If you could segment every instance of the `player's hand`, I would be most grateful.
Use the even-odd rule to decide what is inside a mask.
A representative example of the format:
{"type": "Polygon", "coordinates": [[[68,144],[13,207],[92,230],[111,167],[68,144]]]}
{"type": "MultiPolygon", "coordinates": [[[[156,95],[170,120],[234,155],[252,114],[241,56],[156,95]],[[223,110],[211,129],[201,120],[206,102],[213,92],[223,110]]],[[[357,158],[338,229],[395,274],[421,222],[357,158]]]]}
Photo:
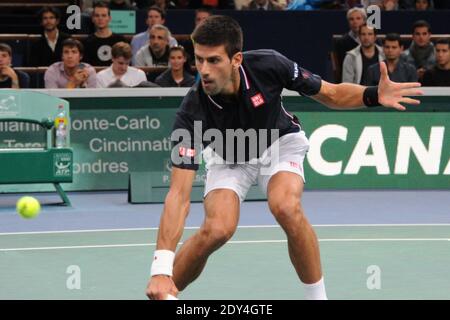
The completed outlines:
{"type": "Polygon", "coordinates": [[[380,79],[378,87],[378,99],[381,105],[390,108],[394,108],[403,112],[406,108],[401,104],[403,103],[416,105],[421,104],[419,100],[410,98],[407,96],[413,96],[422,95],[423,91],[419,89],[421,85],[420,83],[416,82],[399,83],[391,81],[389,78],[386,63],[381,61],[380,66],[380,79]]]}
{"type": "Polygon", "coordinates": [[[166,300],[168,293],[176,297],[178,294],[178,290],[175,285],[171,277],[164,275],[156,275],[151,278],[149,283],[147,287],[146,294],[149,299],[156,300],[166,300]]]}

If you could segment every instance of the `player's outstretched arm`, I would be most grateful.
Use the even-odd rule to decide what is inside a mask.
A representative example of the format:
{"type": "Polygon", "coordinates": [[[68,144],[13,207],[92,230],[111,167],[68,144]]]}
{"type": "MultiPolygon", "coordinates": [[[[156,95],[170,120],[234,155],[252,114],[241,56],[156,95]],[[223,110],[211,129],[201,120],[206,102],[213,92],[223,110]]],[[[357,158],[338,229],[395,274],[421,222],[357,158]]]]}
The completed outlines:
{"type": "Polygon", "coordinates": [[[190,202],[190,197],[193,181],[195,177],[195,170],[180,169],[174,167],[172,171],[170,188],[165,200],[164,207],[160,222],[158,234],[157,245],[151,271],[152,276],[148,285],[146,293],[150,299],[166,299],[168,294],[176,296],[178,291],[172,279],[173,264],[176,247],[182,235],[186,218],[189,212],[190,202]]]}
{"type": "Polygon", "coordinates": [[[346,110],[364,108],[365,106],[380,105],[390,108],[394,108],[401,111],[405,110],[404,104],[412,104],[416,105],[420,103],[419,100],[410,98],[407,96],[416,96],[424,94],[419,88],[422,84],[413,82],[403,83],[397,83],[390,80],[388,74],[386,63],[380,62],[380,80],[378,86],[369,88],[364,86],[349,83],[333,84],[322,80],[322,84],[320,92],[316,95],[312,96],[312,98],[332,109],[346,110]]]}

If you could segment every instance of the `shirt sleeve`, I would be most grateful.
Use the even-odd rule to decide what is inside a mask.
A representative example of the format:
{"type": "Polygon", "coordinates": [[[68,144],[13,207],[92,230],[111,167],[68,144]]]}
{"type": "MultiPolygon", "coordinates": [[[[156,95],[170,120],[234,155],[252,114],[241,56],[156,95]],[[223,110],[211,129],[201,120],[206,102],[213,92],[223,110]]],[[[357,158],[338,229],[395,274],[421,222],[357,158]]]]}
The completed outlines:
{"type": "Polygon", "coordinates": [[[45,73],[44,77],[45,87],[46,88],[50,88],[50,89],[54,88],[58,88],[58,84],[57,84],[55,71],[54,67],[49,67],[45,73]]]}
{"type": "Polygon", "coordinates": [[[107,86],[105,81],[104,80],[104,74],[102,73],[100,73],[96,75],[96,87],[99,88],[106,88],[107,86]]]}
{"type": "Polygon", "coordinates": [[[316,75],[305,69],[300,67],[296,62],[292,61],[279,53],[275,51],[274,58],[274,63],[273,65],[284,88],[295,91],[304,96],[311,96],[319,93],[321,86],[322,81],[320,76],[316,75]]]}
{"type": "Polygon", "coordinates": [[[94,68],[92,67],[90,67],[88,73],[89,71],[89,75],[87,81],[86,87],[89,88],[96,88],[97,86],[96,72],[94,68]]]}
{"type": "Polygon", "coordinates": [[[146,65],[145,63],[144,52],[141,51],[142,47],[141,49],[139,49],[136,55],[135,60],[135,66],[140,67],[145,67],[146,65]]]}
{"type": "Polygon", "coordinates": [[[171,158],[172,166],[183,169],[198,170],[201,157],[202,143],[201,136],[202,138],[201,121],[195,122],[193,117],[182,109],[180,109],[177,113],[171,137],[172,145],[172,149],[171,158]]]}

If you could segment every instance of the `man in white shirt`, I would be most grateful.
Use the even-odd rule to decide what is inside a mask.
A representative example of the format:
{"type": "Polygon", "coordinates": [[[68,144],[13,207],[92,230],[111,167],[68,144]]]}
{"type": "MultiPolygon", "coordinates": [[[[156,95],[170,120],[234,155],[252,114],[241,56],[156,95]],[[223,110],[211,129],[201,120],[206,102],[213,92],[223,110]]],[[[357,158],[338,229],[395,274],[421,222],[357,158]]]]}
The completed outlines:
{"type": "Polygon", "coordinates": [[[118,42],[112,46],[112,63],[110,67],[101,71],[97,75],[97,88],[120,87],[134,87],[147,80],[145,73],[142,70],[129,66],[132,56],[131,46],[125,42],[118,42]]]}

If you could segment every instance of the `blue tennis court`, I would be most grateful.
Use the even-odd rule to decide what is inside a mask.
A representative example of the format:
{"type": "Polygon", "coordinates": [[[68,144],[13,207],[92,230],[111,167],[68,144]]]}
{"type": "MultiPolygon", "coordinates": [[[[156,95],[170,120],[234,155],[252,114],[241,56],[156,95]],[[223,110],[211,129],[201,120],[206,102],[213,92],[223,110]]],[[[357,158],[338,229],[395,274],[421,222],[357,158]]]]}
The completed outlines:
{"type": "MultiPolygon", "coordinates": [[[[162,204],[131,205],[127,203],[127,194],[123,192],[96,192],[92,193],[70,193],[73,208],[62,207],[52,204],[60,200],[54,194],[34,194],[43,204],[41,215],[33,220],[23,220],[15,212],[14,206],[20,194],[1,195],[0,223],[0,299],[146,299],[145,290],[149,276],[151,260],[155,245],[162,204]]],[[[329,299],[450,299],[450,276],[447,269],[450,263],[450,191],[306,191],[304,195],[305,210],[319,237],[325,279],[329,299]]],[[[179,295],[181,299],[303,299],[302,287],[289,260],[285,235],[272,217],[264,201],[251,201],[243,203],[239,228],[231,241],[211,257],[202,276],[179,295]]],[[[203,218],[202,203],[193,203],[182,241],[197,229],[203,218]]]]}

